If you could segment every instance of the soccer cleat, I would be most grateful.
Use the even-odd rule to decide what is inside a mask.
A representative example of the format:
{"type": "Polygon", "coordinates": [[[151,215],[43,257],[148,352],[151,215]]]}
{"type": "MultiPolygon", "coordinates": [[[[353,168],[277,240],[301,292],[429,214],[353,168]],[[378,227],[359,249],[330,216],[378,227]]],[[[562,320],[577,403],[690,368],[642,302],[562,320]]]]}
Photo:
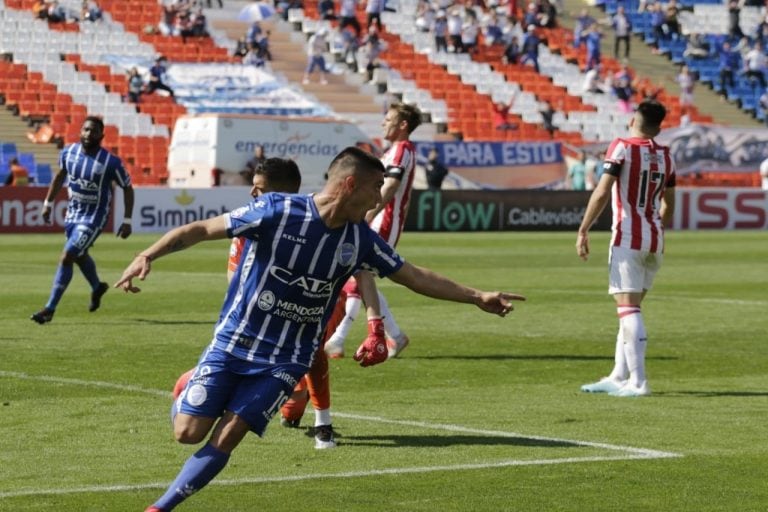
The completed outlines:
{"type": "Polygon", "coordinates": [[[651,394],[647,381],[643,381],[643,383],[639,386],[634,386],[628,382],[618,390],[608,393],[612,396],[621,397],[636,397],[647,396],[651,394]]]}
{"type": "Polygon", "coordinates": [[[332,425],[315,426],[315,449],[328,449],[337,447],[334,436],[334,431],[332,425]]]}
{"type": "Polygon", "coordinates": [[[285,427],[286,428],[299,428],[300,426],[300,418],[295,420],[290,420],[282,416],[281,415],[280,422],[281,426],[285,427]]]}
{"type": "Polygon", "coordinates": [[[625,385],[628,382],[624,380],[619,381],[609,377],[604,377],[599,381],[581,386],[581,391],[589,393],[611,393],[617,391],[625,385]]]}
{"type": "Polygon", "coordinates": [[[105,282],[101,282],[96,290],[91,293],[91,301],[89,307],[89,312],[93,312],[99,309],[101,301],[102,296],[109,290],[109,285],[105,282]]]}
{"type": "Polygon", "coordinates": [[[403,333],[399,337],[395,338],[387,338],[386,341],[388,352],[388,357],[389,359],[398,357],[401,352],[408,346],[409,342],[409,338],[403,333]]]}
{"type": "Polygon", "coordinates": [[[332,359],[339,359],[344,358],[344,339],[340,337],[334,335],[326,341],[324,346],[324,350],[327,356],[332,359]]]}
{"type": "Polygon", "coordinates": [[[31,315],[30,319],[36,322],[41,325],[52,321],[55,311],[45,308],[31,315]]]}

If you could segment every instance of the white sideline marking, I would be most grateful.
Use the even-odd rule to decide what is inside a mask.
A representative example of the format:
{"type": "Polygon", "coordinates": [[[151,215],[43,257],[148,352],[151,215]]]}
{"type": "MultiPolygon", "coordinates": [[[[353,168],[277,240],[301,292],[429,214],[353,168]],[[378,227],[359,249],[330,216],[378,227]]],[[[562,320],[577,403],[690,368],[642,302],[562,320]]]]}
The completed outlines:
{"type": "MultiPolygon", "coordinates": [[[[764,300],[753,300],[695,296],[694,295],[674,293],[654,293],[652,296],[653,300],[664,300],[685,301],[716,304],[726,305],[747,306],[759,306],[761,307],[768,306],[768,301],[764,300]]],[[[582,290],[557,290],[547,289],[545,290],[538,290],[544,293],[562,295],[572,295],[595,296],[595,292],[582,290]]],[[[605,293],[607,296],[607,289],[605,293]]]]}
{"type": "MultiPolygon", "coordinates": [[[[477,429],[448,424],[440,424],[406,420],[398,420],[347,413],[335,412],[335,416],[342,418],[430,429],[512,438],[517,438],[556,442],[623,452],[612,456],[597,456],[571,457],[555,459],[509,460],[490,463],[460,464],[440,466],[407,467],[376,470],[309,474],[290,476],[261,477],[213,480],[209,485],[221,485],[230,486],[248,484],[294,482],[320,478],[329,479],[338,479],[403,474],[474,470],[521,466],[551,465],[590,462],[671,458],[683,457],[681,454],[627,446],[529,435],[511,432],[477,429]]],[[[107,485],[52,489],[34,489],[4,492],[0,492],[0,499],[29,496],[58,495],[103,492],[128,492],[155,489],[166,489],[171,482],[127,485],[107,485]]],[[[20,372],[0,371],[0,377],[121,390],[166,398],[171,396],[171,392],[115,383],[48,376],[35,376],[20,372]]]]}

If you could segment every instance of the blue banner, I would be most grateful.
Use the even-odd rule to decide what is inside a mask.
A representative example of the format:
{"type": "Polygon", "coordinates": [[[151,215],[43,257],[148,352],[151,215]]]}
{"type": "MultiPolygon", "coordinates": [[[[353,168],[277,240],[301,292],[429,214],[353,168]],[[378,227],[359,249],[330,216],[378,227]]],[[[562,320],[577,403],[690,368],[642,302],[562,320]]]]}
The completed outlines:
{"type": "Polygon", "coordinates": [[[502,167],[537,166],[563,163],[562,146],[559,142],[453,142],[424,141],[426,142],[416,142],[417,152],[420,156],[426,158],[429,151],[433,148],[437,150],[439,160],[449,168],[474,167],[502,167]]]}

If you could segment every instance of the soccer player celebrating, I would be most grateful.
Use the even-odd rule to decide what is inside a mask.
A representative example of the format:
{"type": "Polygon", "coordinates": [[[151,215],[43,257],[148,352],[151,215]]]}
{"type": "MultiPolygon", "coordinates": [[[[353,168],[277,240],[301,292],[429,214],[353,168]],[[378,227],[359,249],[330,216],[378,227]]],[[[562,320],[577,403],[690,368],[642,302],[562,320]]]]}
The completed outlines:
{"type": "MultiPolygon", "coordinates": [[[[410,199],[416,161],[414,144],[409,140],[410,135],[421,123],[421,113],[418,108],[412,105],[399,103],[391,105],[382,122],[384,139],[392,144],[381,158],[386,170],[384,183],[381,190],[382,200],[378,205],[366,214],[366,219],[374,230],[392,247],[396,247],[403,228],[410,199]]],[[[361,299],[354,278],[343,288],[347,295],[346,304],[346,314],[333,334],[326,343],[325,351],[332,358],[343,357],[345,340],[361,306],[361,299]]],[[[383,295],[379,291],[379,301],[386,331],[389,357],[395,357],[409,344],[409,339],[396,322],[383,295]]]]}
{"type": "MultiPolygon", "coordinates": [[[[238,236],[248,238],[243,257],[230,286],[211,343],[205,348],[197,366],[206,377],[190,386],[182,396],[174,420],[174,435],[180,443],[197,444],[211,432],[208,442],[189,459],[164,495],[148,508],[147,512],[169,511],[211,481],[226,465],[232,452],[250,430],[261,437],[269,421],[288,398],[297,382],[312,364],[326,322],[343,282],[360,269],[373,271],[422,294],[440,299],[472,304],[489,313],[504,316],[513,309],[512,300],[525,300],[521,295],[499,292],[485,292],[458,284],[427,269],[406,262],[366,224],[364,215],[380,201],[385,168],[379,160],[364,151],[350,146],[334,158],[328,170],[328,180],[322,191],[313,195],[265,194],[243,207],[214,218],[198,221],[171,230],[133,260],[115,286],[134,293],[140,291],[133,283],[133,278],[146,279],[153,260],[203,241],[238,236]]],[[[382,332],[367,338],[354,356],[364,366],[381,363],[388,357],[382,332]]]]}
{"type": "Polygon", "coordinates": [[[92,290],[89,311],[93,312],[99,309],[102,297],[110,287],[99,279],[95,262],[88,251],[100,234],[107,220],[110,211],[113,183],[117,184],[123,191],[125,210],[123,221],[116,234],[124,239],[131,235],[131,217],[134,201],[134,194],[130,178],[119,159],[100,146],[104,133],[104,123],[99,117],[88,116],[81,127],[80,141],[62,149],[59,159],[59,170],[51,183],[43,204],[42,217],[46,223],[50,223],[53,201],[67,179],[69,190],[69,198],[65,223],[66,242],[57,269],[48,301],[43,309],[31,315],[31,320],[43,325],[52,320],[57,306],[73,276],[73,263],[77,264],[90,285],[92,290]]]}
{"type": "Polygon", "coordinates": [[[588,233],[589,229],[612,197],[613,222],[609,258],[609,292],[615,299],[619,321],[619,329],[616,342],[614,370],[609,375],[596,382],[580,387],[583,392],[603,392],[622,397],[646,396],[651,393],[645,373],[645,359],[647,336],[641,309],[641,302],[650,288],[662,262],[664,246],[664,227],[670,225],[674,210],[675,166],[668,148],[657,144],[653,139],[661,131],[661,124],[666,114],[665,106],[654,100],[646,100],[639,104],[630,122],[630,138],[615,138],[607,150],[601,178],[590,198],[577,236],[576,251],[582,259],[587,260],[590,251],[588,233]]]}

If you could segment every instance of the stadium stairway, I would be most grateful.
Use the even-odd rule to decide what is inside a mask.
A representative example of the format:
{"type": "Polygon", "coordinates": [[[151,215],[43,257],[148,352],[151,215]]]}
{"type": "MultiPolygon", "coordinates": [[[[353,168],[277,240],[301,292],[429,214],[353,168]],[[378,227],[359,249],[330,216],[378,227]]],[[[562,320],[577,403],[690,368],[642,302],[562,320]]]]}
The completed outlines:
{"type": "Polygon", "coordinates": [[[15,143],[20,152],[34,154],[36,163],[46,163],[51,165],[55,170],[58,166],[58,148],[52,144],[36,144],[27,139],[26,133],[31,131],[31,127],[25,122],[17,116],[15,116],[7,109],[0,107],[0,141],[15,143]]]}
{"type": "MultiPolygon", "coordinates": [[[[680,68],[663,55],[655,55],[642,39],[635,35],[632,39],[629,64],[637,76],[643,77],[662,87],[671,94],[679,97],[680,88],[674,80],[680,68]]],[[[694,92],[695,106],[701,114],[711,117],[714,123],[733,126],[752,127],[759,127],[760,123],[735,105],[721,101],[719,96],[703,84],[698,83],[694,92]]],[[[574,24],[575,17],[581,9],[586,8],[592,17],[599,20],[605,18],[606,14],[601,9],[590,5],[580,0],[563,0],[564,11],[559,18],[560,26],[572,31],[574,24]]],[[[610,27],[602,27],[604,35],[601,46],[601,54],[605,57],[613,58],[613,45],[614,39],[610,27]]]]}

